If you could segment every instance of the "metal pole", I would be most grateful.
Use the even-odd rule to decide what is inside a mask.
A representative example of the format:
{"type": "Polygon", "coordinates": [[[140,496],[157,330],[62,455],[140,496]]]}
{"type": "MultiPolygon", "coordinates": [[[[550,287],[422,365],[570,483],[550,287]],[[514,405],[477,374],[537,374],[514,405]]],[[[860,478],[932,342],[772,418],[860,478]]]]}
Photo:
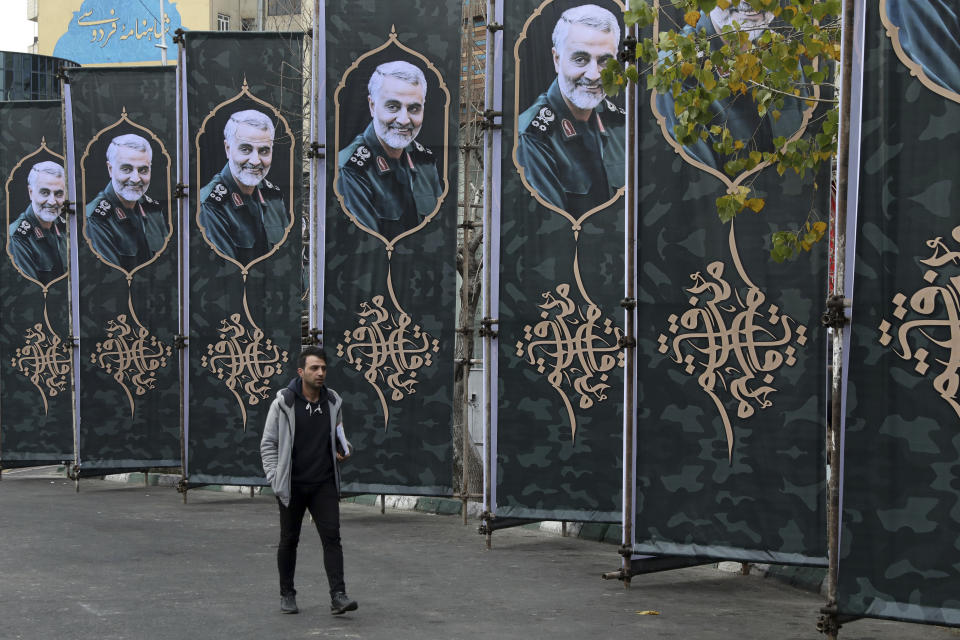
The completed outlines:
{"type": "MultiPolygon", "coordinates": [[[[624,428],[624,477],[623,496],[624,504],[622,530],[622,566],[624,587],[628,588],[630,583],[633,536],[635,469],[634,471],[636,422],[635,409],[636,342],[635,335],[636,293],[635,270],[636,236],[636,180],[637,174],[636,135],[638,103],[636,85],[630,84],[626,92],[627,122],[627,136],[625,213],[626,217],[625,252],[625,298],[623,303],[625,323],[624,428]]],[[[633,51],[626,53],[628,46],[625,50],[625,64],[632,62],[633,51]]],[[[637,27],[630,30],[635,44],[637,27]]]]}
{"type": "Polygon", "coordinates": [[[156,45],[161,51],[161,62],[165,67],[167,64],[167,50],[165,30],[165,15],[164,4],[165,0],[159,0],[160,8],[159,21],[160,37],[161,41],[160,44],[156,45]]]}
{"type": "MultiPolygon", "coordinates": [[[[828,563],[826,614],[828,618],[824,632],[829,640],[836,640],[840,627],[837,608],[838,587],[840,507],[840,446],[842,423],[842,399],[843,321],[833,327],[831,397],[831,418],[829,423],[827,448],[829,469],[827,489],[828,563]]],[[[854,8],[854,0],[844,0],[841,21],[841,66],[837,163],[836,236],[836,268],[831,299],[841,303],[841,317],[844,321],[842,307],[844,288],[848,179],[850,143],[849,138],[851,105],[854,8]]]]}
{"type": "MultiPolygon", "coordinates": [[[[265,0],[258,0],[257,5],[257,31],[264,31],[265,13],[265,0]]],[[[316,17],[316,11],[313,16],[316,17]]]]}
{"type": "Polygon", "coordinates": [[[187,128],[184,121],[187,113],[185,45],[181,35],[177,43],[176,88],[176,116],[178,183],[183,189],[178,189],[177,210],[177,230],[180,237],[178,259],[178,293],[180,313],[178,320],[178,328],[179,334],[177,342],[180,363],[180,405],[179,409],[181,444],[181,481],[183,504],[187,503],[188,456],[189,388],[189,348],[188,344],[189,326],[189,235],[188,231],[189,191],[187,187],[189,183],[187,128]]]}

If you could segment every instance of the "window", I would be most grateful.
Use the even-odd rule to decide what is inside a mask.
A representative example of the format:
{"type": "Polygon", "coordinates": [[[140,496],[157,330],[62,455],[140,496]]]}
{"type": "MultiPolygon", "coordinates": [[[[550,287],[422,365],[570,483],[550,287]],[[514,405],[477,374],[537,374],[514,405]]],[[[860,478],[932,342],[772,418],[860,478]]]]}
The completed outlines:
{"type": "Polygon", "coordinates": [[[301,0],[268,0],[267,11],[269,16],[288,15],[300,14],[300,8],[301,0]]]}
{"type": "Polygon", "coordinates": [[[241,18],[241,31],[255,31],[257,30],[255,18],[241,18]]]}
{"type": "Polygon", "coordinates": [[[218,31],[230,31],[230,16],[226,14],[218,13],[217,18],[217,27],[218,31]]]}

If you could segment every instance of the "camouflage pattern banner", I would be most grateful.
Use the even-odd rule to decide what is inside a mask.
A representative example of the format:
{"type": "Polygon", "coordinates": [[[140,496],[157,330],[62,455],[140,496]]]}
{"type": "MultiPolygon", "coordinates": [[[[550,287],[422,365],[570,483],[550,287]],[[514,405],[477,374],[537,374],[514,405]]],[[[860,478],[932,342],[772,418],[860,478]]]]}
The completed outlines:
{"type": "MultiPolygon", "coordinates": [[[[826,295],[827,242],[822,242],[792,262],[774,263],[770,256],[772,231],[800,228],[811,213],[822,222],[829,217],[829,175],[818,175],[819,189],[790,172],[781,177],[769,166],[760,165],[748,174],[725,174],[711,144],[681,147],[674,137],[674,109],[669,97],[648,93],[642,101],[639,148],[638,373],[634,552],[793,564],[826,564],[825,441],[826,389],[825,330],[819,325],[826,295]],[[759,215],[745,209],[731,225],[719,222],[715,200],[737,184],[752,183],[767,203],[759,215]]],[[[715,107],[737,137],[752,140],[761,149],[772,148],[772,138],[797,136],[815,114],[800,100],[786,102],[779,120],[760,118],[749,97],[715,107]]],[[[701,17],[697,26],[715,34],[713,25],[727,18],[719,7],[701,17]]]]}
{"type": "Polygon", "coordinates": [[[859,141],[861,164],[850,173],[859,177],[850,362],[848,371],[841,546],[839,556],[839,608],[844,613],[960,627],[960,394],[960,194],[955,185],[960,153],[960,22],[960,3],[955,0],[888,0],[867,4],[863,70],[862,133],[859,141]]]}
{"type": "Polygon", "coordinates": [[[187,427],[187,483],[265,484],[259,453],[260,436],[270,402],[295,374],[300,345],[301,303],[301,214],[305,207],[302,184],[302,83],[303,35],[299,33],[187,33],[185,37],[186,131],[190,156],[189,213],[189,421],[187,427]]]}
{"type": "Polygon", "coordinates": [[[63,152],[62,107],[61,101],[35,101],[31,102],[0,102],[0,174],[3,178],[2,209],[5,215],[0,237],[4,250],[0,260],[0,465],[5,468],[55,463],[74,460],[69,297],[67,272],[69,264],[64,203],[67,199],[63,152]]]}
{"type": "Polygon", "coordinates": [[[80,412],[77,459],[80,471],[180,466],[180,391],[174,337],[177,332],[177,273],[178,249],[175,231],[174,198],[176,150],[175,70],[171,67],[97,68],[69,70],[67,109],[73,125],[72,168],[76,177],[80,219],[78,239],[80,343],[80,412]]]}
{"type": "Polygon", "coordinates": [[[503,41],[503,147],[501,200],[500,257],[500,269],[498,414],[493,476],[496,480],[495,514],[500,517],[620,522],[621,516],[622,405],[624,352],[617,343],[623,334],[624,204],[625,163],[624,156],[625,115],[621,98],[607,99],[599,87],[599,70],[619,49],[623,31],[623,6],[618,0],[599,0],[595,6],[571,0],[522,0],[505,5],[503,41]],[[580,60],[583,39],[598,41],[587,60],[580,60]],[[581,19],[605,26],[599,29],[581,23],[581,19]]]}
{"type": "Polygon", "coordinates": [[[408,2],[329,0],[326,4],[327,131],[328,153],[324,319],[324,344],[332,363],[327,383],[343,395],[345,426],[357,453],[343,468],[343,491],[446,496],[452,492],[452,418],[456,288],[455,260],[457,236],[459,84],[461,2],[416,0],[408,2]]]}

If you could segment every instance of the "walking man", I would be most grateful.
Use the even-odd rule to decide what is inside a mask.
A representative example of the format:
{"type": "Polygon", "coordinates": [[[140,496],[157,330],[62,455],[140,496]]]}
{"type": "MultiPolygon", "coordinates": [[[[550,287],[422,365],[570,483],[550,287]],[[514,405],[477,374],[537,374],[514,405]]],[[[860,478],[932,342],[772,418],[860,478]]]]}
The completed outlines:
{"type": "Polygon", "coordinates": [[[304,513],[309,510],[321,538],[324,560],[331,598],[331,612],[335,615],[358,609],[357,602],[346,596],[339,518],[339,499],[340,477],[338,463],[349,456],[352,448],[344,435],[341,410],[342,401],[338,394],[326,387],[327,358],[323,350],[315,346],[307,346],[298,357],[298,377],[278,393],[269,410],[261,441],[261,455],[264,472],[278,500],[280,516],[280,540],[277,556],[281,596],[281,612],[298,613],[294,584],[297,550],[304,513]]]}

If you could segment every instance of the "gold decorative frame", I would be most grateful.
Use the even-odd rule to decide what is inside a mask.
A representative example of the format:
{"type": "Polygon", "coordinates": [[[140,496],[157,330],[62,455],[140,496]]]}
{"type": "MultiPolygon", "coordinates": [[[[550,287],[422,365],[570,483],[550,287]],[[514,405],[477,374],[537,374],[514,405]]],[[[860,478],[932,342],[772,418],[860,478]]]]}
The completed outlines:
{"type": "Polygon", "coordinates": [[[108,132],[124,123],[149,135],[151,140],[157,145],[166,161],[166,201],[168,232],[163,245],[150,260],[146,261],[129,272],[122,268],[109,262],[95,250],[86,233],[87,228],[86,217],[77,212],[83,219],[83,229],[82,234],[91,250],[103,263],[124,273],[129,282],[137,271],[157,260],[166,249],[173,234],[172,198],[170,177],[172,161],[161,140],[150,130],[130,120],[124,105],[120,119],[97,132],[97,133],[86,146],[80,161],[81,181],[81,199],[85,208],[88,203],[87,190],[86,167],[87,160],[95,143],[108,132]]]}
{"type": "Polygon", "coordinates": [[[389,257],[398,241],[417,232],[428,224],[438,213],[449,191],[448,173],[449,161],[449,124],[450,94],[442,76],[430,60],[420,53],[401,43],[397,35],[395,25],[392,25],[388,39],[381,45],[360,55],[344,73],[334,93],[335,116],[334,125],[334,172],[333,189],[344,212],[357,227],[383,242],[389,257]],[[360,223],[354,214],[348,210],[343,196],[338,188],[340,172],[337,160],[341,148],[340,129],[340,115],[341,111],[340,94],[345,88],[348,76],[358,69],[361,62],[367,58],[387,49],[390,46],[396,46],[402,51],[424,62],[427,69],[435,75],[444,96],[443,139],[443,159],[441,176],[443,183],[443,190],[438,198],[434,210],[418,225],[390,239],[360,223]]]}
{"type": "Polygon", "coordinates": [[[237,266],[245,278],[251,266],[268,258],[285,244],[287,238],[297,218],[294,214],[294,186],[295,182],[294,171],[294,152],[296,145],[296,140],[288,123],[279,110],[272,105],[250,93],[246,79],[243,79],[241,91],[234,97],[220,103],[209,112],[202,122],[195,136],[196,167],[196,207],[195,216],[198,227],[204,240],[211,250],[221,257],[237,266]],[[289,162],[289,177],[288,204],[289,222],[280,241],[264,254],[246,264],[242,264],[217,249],[207,236],[205,227],[200,223],[200,213],[202,204],[200,200],[200,192],[204,184],[200,175],[200,163],[198,159],[202,156],[200,148],[200,141],[206,130],[207,123],[222,109],[228,105],[238,101],[244,97],[267,109],[284,125],[285,135],[290,141],[289,162]]]}
{"type": "MultiPolygon", "coordinates": [[[[660,113],[656,105],[657,91],[652,89],[650,100],[651,113],[655,116],[664,138],[668,143],[687,163],[719,179],[727,188],[728,193],[736,193],[740,185],[749,177],[772,165],[767,161],[762,162],[753,168],[743,172],[731,179],[723,170],[711,167],[695,159],[686,152],[685,148],[676,141],[668,127],[666,120],[666,116],[660,113]]],[[[800,128],[787,139],[787,143],[794,141],[803,136],[816,107],[815,103],[803,111],[803,118],[800,128]]],[[[659,15],[661,0],[654,0],[654,11],[658,17],[654,22],[653,35],[655,43],[659,38],[659,15]]],[[[820,90],[819,85],[814,85],[812,99],[818,100],[820,96],[820,90]]]]}
{"type": "MultiPolygon", "coordinates": [[[[613,197],[575,218],[569,213],[547,202],[527,181],[525,173],[525,168],[521,166],[517,158],[517,152],[519,141],[519,117],[522,112],[519,105],[521,60],[519,52],[520,46],[527,38],[527,32],[533,21],[541,16],[545,8],[558,0],[544,0],[527,18],[514,46],[515,77],[514,98],[514,136],[511,157],[519,173],[522,183],[527,190],[540,204],[553,211],[560,214],[570,222],[574,231],[578,233],[584,221],[596,213],[604,210],[624,195],[626,187],[620,187],[613,197]]],[[[625,6],[621,0],[612,0],[623,13],[625,6]]],[[[625,33],[621,24],[622,33],[625,33]]]]}
{"type": "MultiPolygon", "coordinates": [[[[8,230],[11,223],[10,210],[11,203],[10,190],[14,177],[18,172],[21,166],[31,158],[45,152],[60,160],[62,167],[65,161],[64,156],[51,150],[47,145],[44,136],[41,140],[40,147],[20,159],[12,169],[5,183],[6,213],[6,221],[5,226],[8,230]]],[[[40,286],[45,297],[50,286],[66,278],[69,272],[69,263],[65,269],[64,274],[44,285],[37,280],[28,276],[20,268],[14,260],[10,248],[10,236],[8,233],[5,249],[10,262],[23,278],[40,286]]]]}
{"type": "MultiPolygon", "coordinates": [[[[954,102],[960,103],[960,94],[937,83],[926,74],[921,64],[913,60],[903,49],[899,37],[900,27],[891,22],[887,13],[887,0],[880,0],[880,17],[898,59],[909,69],[911,76],[916,77],[922,84],[935,93],[954,102]]],[[[923,0],[911,0],[918,3],[923,0]]]]}

